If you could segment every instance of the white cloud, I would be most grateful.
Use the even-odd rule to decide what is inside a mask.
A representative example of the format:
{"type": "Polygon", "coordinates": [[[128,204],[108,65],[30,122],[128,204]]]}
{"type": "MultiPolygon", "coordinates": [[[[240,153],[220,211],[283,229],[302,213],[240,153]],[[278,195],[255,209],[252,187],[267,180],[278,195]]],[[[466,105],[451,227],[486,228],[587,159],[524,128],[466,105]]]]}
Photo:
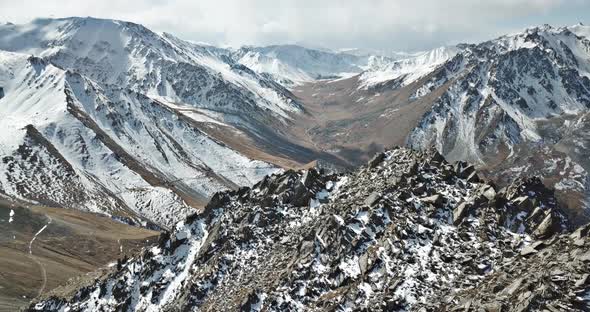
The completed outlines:
{"type": "Polygon", "coordinates": [[[289,43],[300,43],[329,47],[362,47],[404,49],[420,49],[468,40],[480,40],[520,27],[548,22],[573,24],[586,15],[590,6],[587,0],[380,0],[349,1],[337,0],[252,0],[248,1],[238,0],[145,0],[129,1],[113,0],[91,1],[55,0],[25,0],[15,1],[0,0],[0,20],[25,22],[35,17],[92,16],[128,20],[143,24],[157,31],[167,31],[187,39],[221,45],[289,43]]]}

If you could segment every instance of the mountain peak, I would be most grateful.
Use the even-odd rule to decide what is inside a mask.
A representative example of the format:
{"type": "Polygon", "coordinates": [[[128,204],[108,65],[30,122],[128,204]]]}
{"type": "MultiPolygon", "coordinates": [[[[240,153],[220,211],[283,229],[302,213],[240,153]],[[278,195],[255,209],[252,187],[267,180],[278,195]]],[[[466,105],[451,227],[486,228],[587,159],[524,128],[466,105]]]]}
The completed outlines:
{"type": "MultiPolygon", "coordinates": [[[[351,307],[390,310],[435,310],[443,305],[461,306],[469,292],[478,290],[477,286],[502,273],[510,274],[512,266],[525,267],[529,263],[539,267],[551,267],[533,256],[540,250],[557,254],[564,250],[573,255],[583,250],[583,245],[590,243],[590,238],[584,231],[577,246],[566,236],[553,236],[569,231],[568,222],[556,205],[553,195],[536,179],[519,180],[504,190],[497,190],[493,185],[480,180],[473,168],[465,163],[449,164],[435,151],[418,152],[399,148],[380,153],[367,165],[354,172],[338,175],[326,175],[313,170],[300,172],[290,171],[268,177],[251,188],[217,194],[203,213],[192,216],[177,225],[174,231],[162,234],[159,244],[124,263],[121,268],[64,298],[55,296],[31,305],[33,311],[68,309],[145,310],[174,310],[193,309],[267,311],[303,310],[345,310],[351,307]]],[[[543,287],[538,284],[516,287],[511,298],[514,303],[534,306],[542,301],[543,287]],[[528,291],[529,297],[521,296],[528,291]]],[[[554,292],[559,292],[558,301],[575,288],[575,281],[589,269],[577,261],[573,267],[563,268],[560,274],[567,277],[554,292]]],[[[537,279],[535,274],[527,272],[526,277],[537,279]]]]}

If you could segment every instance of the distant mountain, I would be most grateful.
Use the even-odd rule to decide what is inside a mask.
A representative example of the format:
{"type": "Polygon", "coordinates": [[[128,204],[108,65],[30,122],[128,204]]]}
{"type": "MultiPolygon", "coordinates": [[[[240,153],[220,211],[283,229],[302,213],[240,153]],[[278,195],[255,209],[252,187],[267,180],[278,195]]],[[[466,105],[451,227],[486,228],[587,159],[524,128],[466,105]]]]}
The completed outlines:
{"type": "Polygon", "coordinates": [[[25,25],[0,25],[0,124],[3,131],[0,135],[0,193],[53,205],[106,213],[123,218],[129,222],[169,226],[205,204],[214,192],[253,184],[267,174],[280,170],[272,162],[281,163],[280,157],[267,155],[262,149],[252,151],[254,143],[242,153],[239,146],[250,140],[264,143],[270,135],[277,148],[284,146],[290,154],[298,150],[296,145],[278,142],[277,134],[268,130],[289,120],[291,114],[302,111],[300,106],[281,85],[228,58],[221,49],[189,43],[167,34],[159,35],[140,25],[126,22],[88,18],[68,18],[64,19],[41,19],[25,25]]]}
{"type": "Polygon", "coordinates": [[[400,81],[400,86],[404,86],[416,81],[434,70],[439,66],[455,56],[461,48],[449,46],[451,47],[442,47],[429,51],[416,54],[410,57],[395,61],[390,63],[386,63],[381,66],[371,68],[361,74],[360,79],[364,88],[368,88],[389,81],[395,80],[400,81]]]}
{"type": "Polygon", "coordinates": [[[372,154],[392,145],[406,145],[419,149],[435,146],[450,160],[468,160],[501,183],[514,175],[539,174],[547,185],[558,189],[558,198],[582,216],[590,201],[588,116],[590,96],[589,27],[578,25],[565,28],[537,27],[478,44],[465,44],[392,58],[361,49],[335,52],[290,45],[226,49],[185,41],[168,34],[157,34],[140,25],[119,21],[86,18],[40,19],[26,25],[0,25],[0,113],[7,117],[0,120],[6,135],[0,135],[4,174],[0,174],[0,193],[53,205],[104,212],[146,224],[171,225],[194,209],[203,206],[214,192],[249,185],[277,170],[302,166],[313,161],[340,168],[362,163],[372,154]],[[161,214],[161,206],[170,207],[170,214],[161,214]]]}
{"type": "Polygon", "coordinates": [[[394,149],[376,157],[367,165],[353,172],[341,175],[322,175],[314,170],[303,172],[290,171],[268,177],[251,188],[217,194],[202,214],[192,216],[177,224],[174,231],[161,235],[158,245],[148,249],[97,280],[83,285],[74,291],[56,293],[30,305],[30,311],[307,311],[338,311],[361,310],[407,311],[463,310],[472,305],[503,311],[519,307],[526,311],[549,306],[582,311],[590,308],[588,277],[590,256],[590,224],[570,234],[570,225],[551,193],[538,179],[516,179],[502,190],[480,181],[472,166],[462,163],[450,166],[437,151],[419,152],[403,149],[394,149]]]}
{"type": "Polygon", "coordinates": [[[539,175],[548,186],[557,188],[558,198],[569,205],[580,220],[588,220],[590,204],[590,164],[588,160],[590,141],[588,134],[590,126],[590,52],[589,27],[578,25],[572,27],[556,28],[549,26],[536,27],[478,44],[436,49],[413,58],[398,61],[368,70],[352,78],[300,87],[293,90],[313,117],[302,119],[296,127],[309,129],[306,134],[297,136],[302,140],[311,140],[313,144],[355,162],[362,162],[372,153],[392,145],[406,145],[419,149],[435,146],[450,160],[465,160],[475,163],[489,175],[498,178],[500,182],[511,180],[514,176],[539,175]]]}
{"type": "Polygon", "coordinates": [[[294,45],[276,45],[264,47],[243,47],[233,52],[232,57],[242,64],[257,72],[266,74],[287,87],[292,87],[304,83],[324,79],[344,78],[356,75],[369,68],[393,61],[387,57],[373,54],[350,54],[346,52],[336,52],[312,49],[294,45]]]}
{"type": "Polygon", "coordinates": [[[398,60],[412,58],[420,55],[425,52],[410,52],[390,51],[377,49],[357,48],[346,48],[344,49],[340,49],[336,50],[337,52],[359,56],[378,56],[385,57],[392,60],[398,60]]]}

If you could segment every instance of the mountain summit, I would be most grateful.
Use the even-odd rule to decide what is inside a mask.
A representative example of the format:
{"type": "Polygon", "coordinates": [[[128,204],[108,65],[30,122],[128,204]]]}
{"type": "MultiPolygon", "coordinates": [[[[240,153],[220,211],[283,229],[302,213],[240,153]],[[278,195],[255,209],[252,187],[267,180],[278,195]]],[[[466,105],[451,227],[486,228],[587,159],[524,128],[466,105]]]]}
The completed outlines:
{"type": "Polygon", "coordinates": [[[590,307],[588,287],[589,235],[587,226],[572,234],[568,233],[571,225],[557,204],[553,194],[536,178],[514,180],[507,188],[498,189],[492,184],[480,181],[472,166],[463,163],[449,164],[435,151],[419,152],[403,149],[394,149],[378,155],[368,165],[348,174],[323,175],[312,169],[305,172],[290,171],[268,177],[251,188],[216,194],[203,213],[192,216],[177,224],[173,232],[162,234],[159,244],[122,264],[120,268],[74,292],[52,296],[31,306],[30,311],[93,310],[148,311],[217,311],[221,310],[270,311],[328,310],[333,311],[368,310],[433,310],[483,306],[497,311],[520,307],[523,311],[557,307],[582,310],[590,307]]]}

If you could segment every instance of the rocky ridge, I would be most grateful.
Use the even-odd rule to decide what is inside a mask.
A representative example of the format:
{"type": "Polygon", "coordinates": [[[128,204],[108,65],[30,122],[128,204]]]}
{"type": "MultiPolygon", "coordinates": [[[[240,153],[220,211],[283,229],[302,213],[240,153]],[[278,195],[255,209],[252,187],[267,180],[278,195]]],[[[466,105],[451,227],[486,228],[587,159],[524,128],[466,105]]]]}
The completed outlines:
{"type": "Polygon", "coordinates": [[[260,311],[444,310],[465,309],[469,310],[506,311],[518,306],[524,310],[561,309],[590,309],[587,248],[590,241],[588,225],[571,234],[571,224],[558,205],[552,191],[544,187],[539,178],[520,178],[501,189],[479,177],[473,166],[460,162],[450,165],[437,151],[420,152],[397,148],[378,155],[365,166],[352,173],[327,175],[313,170],[302,172],[289,171],[267,177],[253,187],[216,194],[203,213],[194,215],[177,224],[174,231],[161,235],[159,244],[134,257],[106,276],[68,296],[52,296],[31,305],[30,311],[55,311],[68,309],[74,311],[206,311],[229,310],[260,311]],[[491,295],[502,289],[502,296],[491,295]]]}

